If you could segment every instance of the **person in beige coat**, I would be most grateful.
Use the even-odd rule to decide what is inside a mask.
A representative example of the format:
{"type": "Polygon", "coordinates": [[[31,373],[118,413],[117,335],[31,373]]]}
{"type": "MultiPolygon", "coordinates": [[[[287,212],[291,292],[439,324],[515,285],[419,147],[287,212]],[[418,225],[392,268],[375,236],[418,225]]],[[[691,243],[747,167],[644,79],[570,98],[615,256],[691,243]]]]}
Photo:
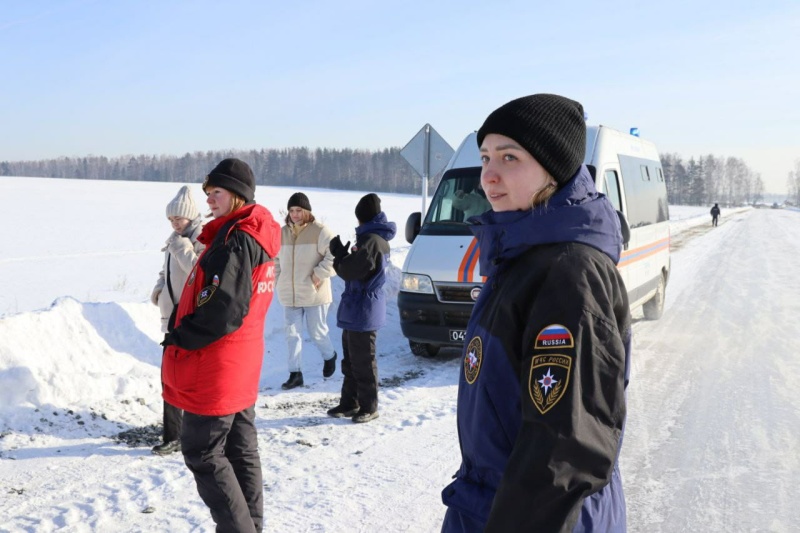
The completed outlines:
{"type": "MultiPolygon", "coordinates": [[[[179,300],[188,276],[205,246],[197,240],[203,225],[201,216],[195,204],[189,186],[183,186],[174,198],[167,204],[166,215],[173,230],[162,249],[164,253],[164,264],[151,295],[151,302],[159,307],[161,318],[161,331],[167,334],[171,326],[169,321],[173,311],[179,300]]],[[[152,453],[159,455],[166,455],[180,450],[180,435],[182,420],[182,411],[164,401],[163,434],[163,443],[152,448],[152,453]]]]}
{"type": "Polygon", "coordinates": [[[309,336],[320,352],[324,361],[323,368],[323,377],[328,378],[335,372],[337,354],[329,337],[327,318],[329,308],[332,301],[331,277],[335,275],[333,267],[333,257],[328,247],[333,235],[331,230],[314,218],[308,197],[300,191],[290,197],[287,204],[286,224],[281,230],[281,249],[276,259],[277,293],[279,301],[284,308],[286,337],[288,346],[288,361],[289,379],[281,385],[283,389],[291,389],[303,385],[302,364],[302,329],[304,321],[309,336]]]}

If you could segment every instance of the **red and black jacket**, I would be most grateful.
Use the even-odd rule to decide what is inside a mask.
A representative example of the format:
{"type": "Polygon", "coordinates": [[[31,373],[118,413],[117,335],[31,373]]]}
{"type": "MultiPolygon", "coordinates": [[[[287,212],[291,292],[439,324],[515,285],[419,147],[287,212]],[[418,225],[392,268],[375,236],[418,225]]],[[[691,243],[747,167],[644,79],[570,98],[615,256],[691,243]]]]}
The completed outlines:
{"type": "Polygon", "coordinates": [[[195,414],[214,416],[228,415],[254,405],[257,395],[264,348],[263,330],[266,313],[273,298],[275,280],[273,259],[280,249],[280,226],[265,207],[251,203],[229,215],[214,220],[207,224],[198,239],[207,245],[185,284],[177,310],[174,329],[167,336],[162,368],[163,397],[170,404],[195,414]]]}

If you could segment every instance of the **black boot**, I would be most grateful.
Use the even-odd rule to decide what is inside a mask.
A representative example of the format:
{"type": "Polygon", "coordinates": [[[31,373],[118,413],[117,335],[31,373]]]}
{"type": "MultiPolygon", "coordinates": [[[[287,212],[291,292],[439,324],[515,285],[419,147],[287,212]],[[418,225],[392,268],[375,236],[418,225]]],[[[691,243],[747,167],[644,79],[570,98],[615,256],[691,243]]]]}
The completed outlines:
{"type": "Polygon", "coordinates": [[[324,361],[323,372],[323,377],[327,378],[331,377],[334,373],[336,368],[337,353],[335,351],[333,355],[330,359],[324,361]]]}
{"type": "Polygon", "coordinates": [[[356,415],[359,411],[358,407],[349,408],[341,405],[337,405],[336,407],[332,408],[327,411],[327,415],[331,417],[338,418],[343,418],[345,417],[350,418],[356,415]]]}
{"type": "Polygon", "coordinates": [[[282,389],[288,390],[304,385],[303,379],[302,372],[290,372],[289,378],[286,382],[281,385],[282,389]]]}
{"type": "Polygon", "coordinates": [[[371,421],[379,416],[378,412],[360,411],[352,417],[352,423],[365,423],[371,421]]]}
{"type": "Polygon", "coordinates": [[[152,453],[158,455],[167,455],[181,450],[181,445],[179,440],[174,440],[158,445],[154,446],[151,450],[152,453]]]}

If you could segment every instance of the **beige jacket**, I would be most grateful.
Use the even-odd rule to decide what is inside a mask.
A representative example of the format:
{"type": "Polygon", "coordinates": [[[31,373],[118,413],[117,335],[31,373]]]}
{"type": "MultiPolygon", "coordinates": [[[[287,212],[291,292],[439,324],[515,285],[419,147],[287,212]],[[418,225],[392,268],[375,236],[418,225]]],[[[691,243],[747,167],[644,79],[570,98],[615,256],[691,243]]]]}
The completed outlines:
{"type": "Polygon", "coordinates": [[[151,301],[159,307],[161,314],[161,331],[167,333],[169,317],[180,299],[181,293],[188,276],[201,253],[206,247],[196,240],[202,230],[203,224],[200,216],[190,224],[183,237],[173,232],[166,242],[166,246],[161,250],[165,252],[164,266],[161,271],[151,296],[151,301]],[[166,275],[167,265],[169,269],[169,278],[174,301],[170,297],[170,293],[166,285],[166,275]]]}
{"type": "Polygon", "coordinates": [[[331,230],[317,220],[299,229],[296,235],[290,225],[283,226],[281,232],[281,248],[275,263],[277,282],[276,288],[279,301],[285,307],[309,307],[332,303],[332,292],[330,278],[336,274],[333,268],[333,257],[329,249],[329,243],[334,236],[331,230]],[[322,282],[315,290],[311,277],[313,272],[322,282]]]}

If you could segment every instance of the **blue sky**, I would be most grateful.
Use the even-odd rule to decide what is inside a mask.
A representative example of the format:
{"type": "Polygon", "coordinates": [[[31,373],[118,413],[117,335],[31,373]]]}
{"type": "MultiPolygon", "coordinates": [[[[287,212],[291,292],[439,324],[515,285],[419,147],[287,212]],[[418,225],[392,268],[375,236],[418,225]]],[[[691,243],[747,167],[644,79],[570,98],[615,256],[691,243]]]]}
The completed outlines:
{"type": "Polygon", "coordinates": [[[454,147],[495,108],[514,97],[540,92],[559,93],[582,102],[592,124],[599,123],[625,130],[634,125],[663,152],[740,157],[763,178],[768,192],[785,192],[787,175],[800,155],[800,11],[797,0],[641,2],[441,1],[131,1],[0,1],[0,161],[88,155],[175,154],[212,149],[278,148],[287,146],[377,148],[404,145],[427,121],[454,147]]]}

